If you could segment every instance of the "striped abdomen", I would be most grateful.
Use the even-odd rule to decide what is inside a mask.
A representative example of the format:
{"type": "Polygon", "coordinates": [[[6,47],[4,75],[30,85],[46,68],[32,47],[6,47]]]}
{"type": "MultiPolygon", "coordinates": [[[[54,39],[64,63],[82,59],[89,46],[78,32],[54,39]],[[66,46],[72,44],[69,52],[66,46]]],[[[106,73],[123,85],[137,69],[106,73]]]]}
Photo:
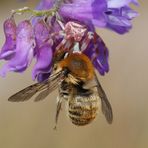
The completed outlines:
{"type": "Polygon", "coordinates": [[[78,126],[82,126],[88,124],[96,118],[94,117],[96,117],[99,105],[99,97],[95,94],[91,94],[87,96],[80,95],[82,96],[76,96],[68,101],[68,114],[73,124],[77,125],[78,126]]]}

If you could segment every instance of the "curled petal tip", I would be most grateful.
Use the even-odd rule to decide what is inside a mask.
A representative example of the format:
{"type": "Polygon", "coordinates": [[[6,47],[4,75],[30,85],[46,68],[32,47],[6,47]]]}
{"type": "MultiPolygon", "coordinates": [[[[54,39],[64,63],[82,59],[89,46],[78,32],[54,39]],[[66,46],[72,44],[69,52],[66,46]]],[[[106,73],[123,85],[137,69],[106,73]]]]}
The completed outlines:
{"type": "Polygon", "coordinates": [[[7,60],[11,59],[14,55],[16,47],[16,26],[15,22],[13,18],[11,18],[7,19],[4,23],[4,30],[5,38],[5,42],[1,50],[0,55],[0,59],[4,59],[7,60]]]}

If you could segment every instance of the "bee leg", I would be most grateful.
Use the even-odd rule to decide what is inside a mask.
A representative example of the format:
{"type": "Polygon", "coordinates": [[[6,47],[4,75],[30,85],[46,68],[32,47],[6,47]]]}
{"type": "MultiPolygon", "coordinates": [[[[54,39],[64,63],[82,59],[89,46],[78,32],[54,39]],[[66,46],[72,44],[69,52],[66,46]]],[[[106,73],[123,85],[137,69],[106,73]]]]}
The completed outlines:
{"type": "Polygon", "coordinates": [[[57,124],[59,115],[61,109],[62,103],[62,97],[58,96],[57,109],[56,110],[55,123],[54,130],[58,129],[57,128],[57,124]]]}

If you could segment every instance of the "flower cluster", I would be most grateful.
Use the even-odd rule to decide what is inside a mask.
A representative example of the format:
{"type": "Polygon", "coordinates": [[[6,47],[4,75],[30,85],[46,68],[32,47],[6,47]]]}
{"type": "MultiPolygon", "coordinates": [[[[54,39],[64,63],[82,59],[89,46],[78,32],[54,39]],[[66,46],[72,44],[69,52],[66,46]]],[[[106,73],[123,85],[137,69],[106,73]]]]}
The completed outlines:
{"type": "MultiPolygon", "coordinates": [[[[137,0],[69,0],[69,3],[68,1],[61,6],[59,12],[66,20],[76,20],[82,23],[84,23],[90,26],[102,27],[113,30],[114,31],[120,34],[122,34],[128,32],[132,27],[131,20],[139,14],[135,11],[131,9],[129,5],[132,3],[137,6],[138,6],[138,4],[137,0]]],[[[41,10],[44,9],[48,9],[52,7],[54,3],[55,0],[42,0],[38,6],[37,5],[37,9],[41,10]]]]}
{"type": "Polygon", "coordinates": [[[137,16],[137,12],[131,9],[129,5],[131,3],[138,5],[138,2],[135,0],[56,0],[41,0],[35,11],[27,8],[17,10],[13,12],[13,15],[4,22],[4,31],[6,40],[1,50],[0,55],[0,59],[3,59],[7,61],[0,71],[0,76],[5,76],[8,71],[19,72],[23,72],[30,64],[34,57],[36,61],[32,71],[32,76],[33,80],[37,79],[39,82],[43,81],[49,77],[53,67],[53,60],[55,53],[61,49],[65,51],[74,50],[78,49],[89,57],[95,67],[99,72],[102,75],[109,71],[108,58],[108,49],[103,41],[100,37],[95,31],[95,27],[101,27],[105,28],[110,29],[120,34],[128,32],[132,27],[131,20],[137,16]],[[31,12],[34,16],[32,20],[24,20],[17,24],[15,23],[14,14],[21,13],[25,12],[31,12]]]}

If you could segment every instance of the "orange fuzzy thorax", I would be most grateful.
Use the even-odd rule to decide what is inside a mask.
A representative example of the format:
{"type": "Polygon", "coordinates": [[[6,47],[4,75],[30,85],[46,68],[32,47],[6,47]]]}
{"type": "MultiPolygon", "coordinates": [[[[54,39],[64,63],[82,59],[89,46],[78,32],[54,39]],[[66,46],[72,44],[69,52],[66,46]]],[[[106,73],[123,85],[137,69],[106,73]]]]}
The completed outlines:
{"type": "Polygon", "coordinates": [[[71,54],[66,58],[59,63],[60,67],[63,68],[68,68],[73,76],[77,78],[81,79],[85,81],[90,80],[93,78],[94,74],[94,68],[90,60],[85,54],[79,53],[73,53],[71,54]]]}

